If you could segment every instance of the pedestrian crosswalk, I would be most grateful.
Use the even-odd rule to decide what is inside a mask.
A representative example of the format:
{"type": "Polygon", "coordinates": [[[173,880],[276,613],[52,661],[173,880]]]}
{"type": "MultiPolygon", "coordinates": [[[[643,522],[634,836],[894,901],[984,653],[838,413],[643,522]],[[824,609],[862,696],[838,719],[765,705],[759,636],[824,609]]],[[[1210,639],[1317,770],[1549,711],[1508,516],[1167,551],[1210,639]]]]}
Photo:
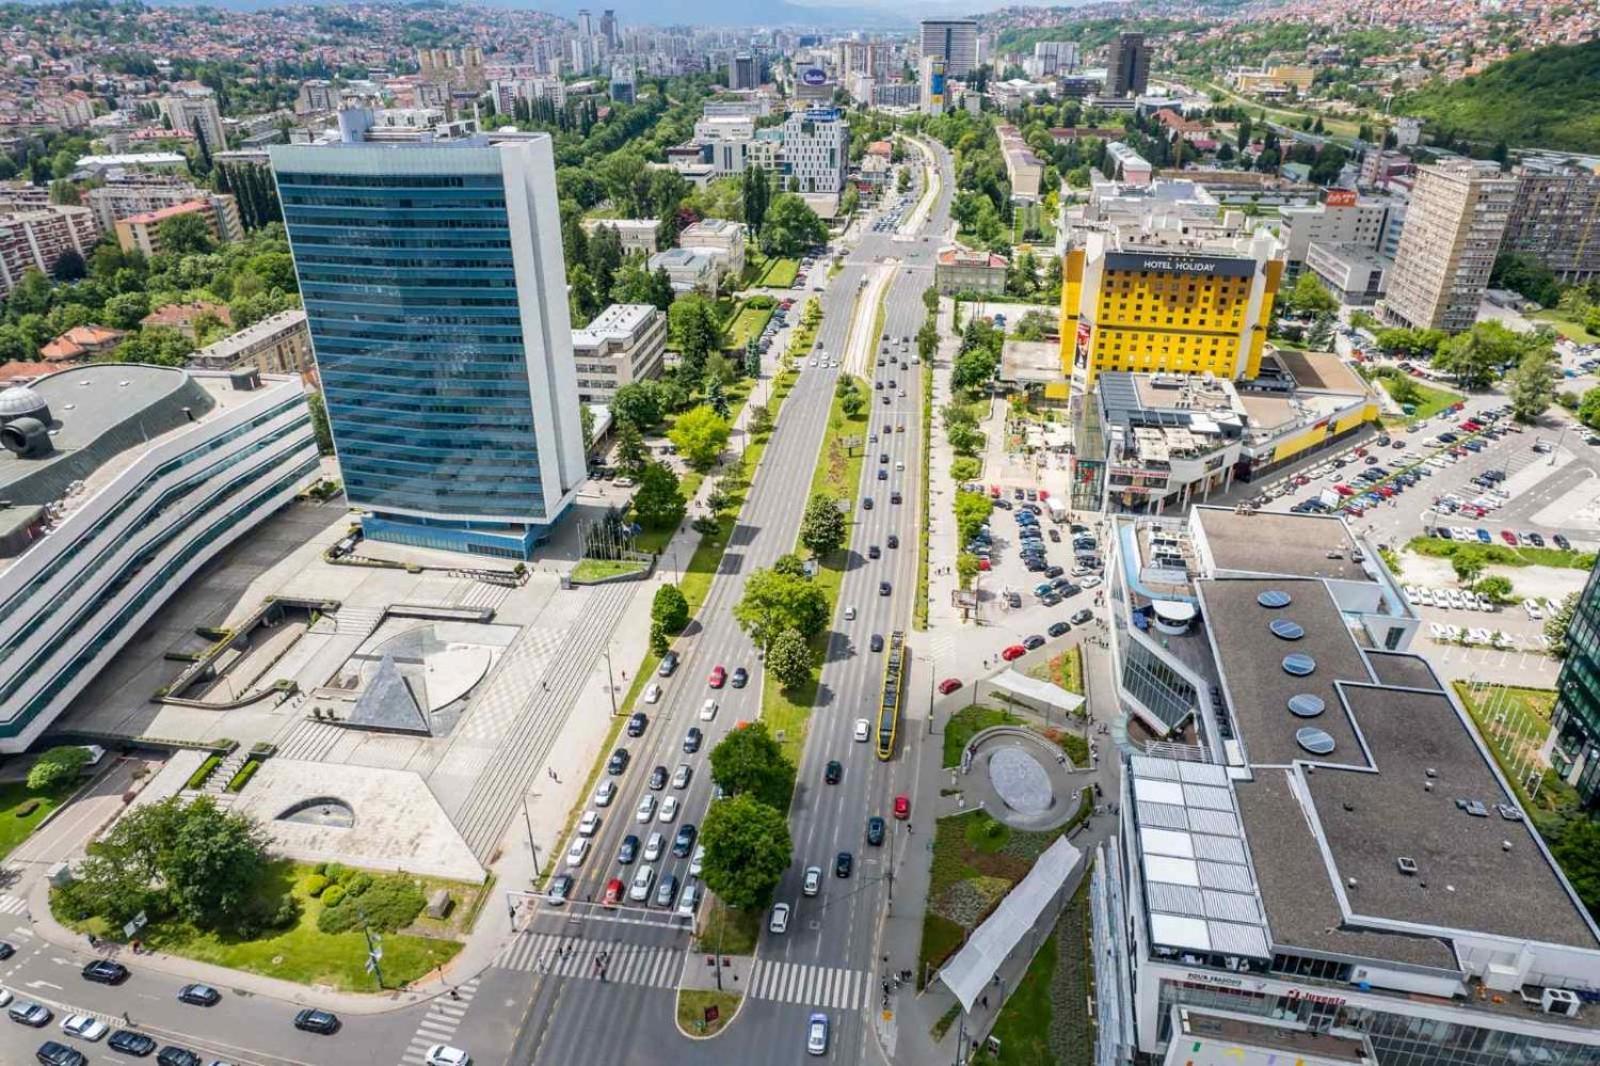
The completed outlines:
{"type": "Polygon", "coordinates": [[[439,1044],[450,1045],[477,991],[480,979],[474,978],[457,987],[455,997],[443,995],[435,999],[401,1057],[401,1066],[423,1066],[429,1048],[439,1044]]]}
{"type": "Polygon", "coordinates": [[[859,1010],[865,1005],[870,976],[866,971],[799,963],[757,960],[750,981],[750,994],[753,998],[845,1010],[859,1010]]]}
{"type": "Polygon", "coordinates": [[[607,982],[665,988],[677,987],[685,955],[680,947],[633,944],[602,940],[587,940],[547,933],[524,933],[507,943],[494,962],[496,967],[517,971],[546,973],[567,977],[600,979],[602,971],[607,982]]]}
{"type": "Polygon", "coordinates": [[[21,914],[27,911],[27,902],[22,898],[7,894],[0,894],[0,914],[21,914]]]}

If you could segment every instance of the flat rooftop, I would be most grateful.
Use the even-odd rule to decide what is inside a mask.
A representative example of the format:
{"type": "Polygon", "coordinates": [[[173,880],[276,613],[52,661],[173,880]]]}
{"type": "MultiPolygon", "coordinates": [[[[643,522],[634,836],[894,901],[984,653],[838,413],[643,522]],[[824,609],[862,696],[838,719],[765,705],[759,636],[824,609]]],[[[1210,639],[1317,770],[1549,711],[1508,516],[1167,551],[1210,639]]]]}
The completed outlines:
{"type": "Polygon", "coordinates": [[[1201,526],[1215,569],[1243,574],[1282,575],[1295,577],[1371,580],[1361,563],[1354,559],[1358,546],[1341,519],[1327,516],[1261,512],[1241,514],[1231,507],[1198,506],[1191,513],[1201,526]]]}
{"type": "Polygon", "coordinates": [[[1345,393],[1362,394],[1369,391],[1364,381],[1335,353],[1281,348],[1276,350],[1276,356],[1300,388],[1345,393]]]}
{"type": "Polygon", "coordinates": [[[1369,1063],[1373,1058],[1369,1044],[1360,1038],[1305,1031],[1291,1026],[1206,1013],[1190,1007],[1181,1007],[1178,1011],[1183,1033],[1187,1036],[1284,1052],[1299,1059],[1310,1059],[1319,1063],[1369,1063]]]}

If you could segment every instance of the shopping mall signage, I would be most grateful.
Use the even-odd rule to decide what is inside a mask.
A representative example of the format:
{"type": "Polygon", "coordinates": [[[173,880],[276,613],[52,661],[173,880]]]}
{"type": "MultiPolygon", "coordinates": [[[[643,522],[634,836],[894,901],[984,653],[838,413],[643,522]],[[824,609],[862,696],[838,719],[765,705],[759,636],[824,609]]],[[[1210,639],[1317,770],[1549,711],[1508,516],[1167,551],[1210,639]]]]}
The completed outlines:
{"type": "Polygon", "coordinates": [[[1248,277],[1254,274],[1256,266],[1254,260],[1176,254],[1108,253],[1105,258],[1105,268],[1117,271],[1175,273],[1230,277],[1248,277]]]}
{"type": "Polygon", "coordinates": [[[800,81],[804,84],[810,86],[821,86],[827,83],[828,77],[826,71],[818,67],[810,67],[803,70],[800,75],[800,81]]]}

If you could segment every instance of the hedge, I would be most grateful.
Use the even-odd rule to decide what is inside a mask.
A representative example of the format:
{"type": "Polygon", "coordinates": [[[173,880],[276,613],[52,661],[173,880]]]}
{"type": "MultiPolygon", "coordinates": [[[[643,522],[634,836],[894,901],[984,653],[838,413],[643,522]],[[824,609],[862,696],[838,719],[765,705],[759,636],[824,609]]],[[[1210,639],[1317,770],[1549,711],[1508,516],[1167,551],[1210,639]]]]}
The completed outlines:
{"type": "Polygon", "coordinates": [[[195,790],[200,788],[215,769],[223,760],[221,755],[214,754],[207,757],[187,781],[186,788],[190,790],[195,790]]]}
{"type": "Polygon", "coordinates": [[[260,760],[250,758],[243,764],[226,786],[226,791],[236,793],[242,790],[261,765],[260,760]]]}

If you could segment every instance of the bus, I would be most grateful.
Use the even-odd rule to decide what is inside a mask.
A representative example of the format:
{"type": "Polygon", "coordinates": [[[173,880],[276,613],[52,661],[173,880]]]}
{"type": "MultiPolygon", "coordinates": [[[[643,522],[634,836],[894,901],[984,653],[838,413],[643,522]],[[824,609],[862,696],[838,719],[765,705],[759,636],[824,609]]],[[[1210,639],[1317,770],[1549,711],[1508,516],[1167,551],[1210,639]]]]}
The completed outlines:
{"type": "Polygon", "coordinates": [[[909,657],[905,645],[905,635],[903,631],[895,631],[890,634],[885,662],[885,669],[878,722],[876,754],[879,760],[888,761],[894,754],[898,724],[902,709],[909,657]]]}

